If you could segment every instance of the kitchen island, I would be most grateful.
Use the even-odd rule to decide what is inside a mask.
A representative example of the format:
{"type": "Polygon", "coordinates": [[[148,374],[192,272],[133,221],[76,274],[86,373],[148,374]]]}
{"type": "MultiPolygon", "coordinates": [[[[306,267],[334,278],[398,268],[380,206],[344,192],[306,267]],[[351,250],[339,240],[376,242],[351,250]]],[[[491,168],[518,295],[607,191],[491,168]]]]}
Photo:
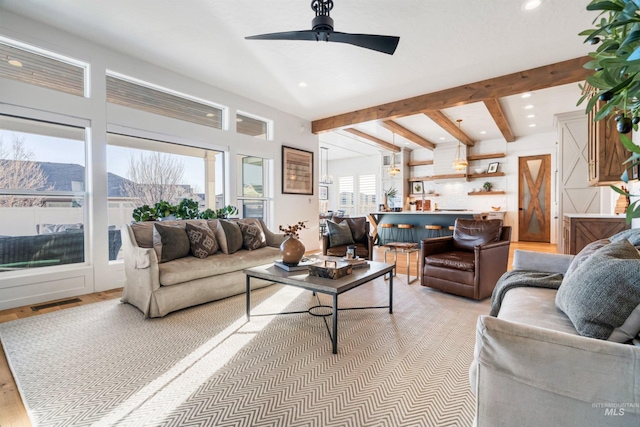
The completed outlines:
{"type": "MultiPolygon", "coordinates": [[[[409,224],[413,225],[413,231],[414,241],[418,242],[423,239],[428,237],[425,225],[438,225],[442,226],[442,235],[450,235],[453,233],[447,228],[454,225],[456,218],[473,219],[475,215],[488,214],[488,219],[504,219],[505,211],[480,211],[464,210],[459,210],[410,211],[394,212],[371,212],[368,217],[371,224],[372,234],[376,242],[381,245],[397,239],[389,239],[386,235],[384,240],[379,238],[380,224],[388,223],[393,224],[409,224]]],[[[394,226],[393,232],[395,236],[397,230],[394,226]]]]}

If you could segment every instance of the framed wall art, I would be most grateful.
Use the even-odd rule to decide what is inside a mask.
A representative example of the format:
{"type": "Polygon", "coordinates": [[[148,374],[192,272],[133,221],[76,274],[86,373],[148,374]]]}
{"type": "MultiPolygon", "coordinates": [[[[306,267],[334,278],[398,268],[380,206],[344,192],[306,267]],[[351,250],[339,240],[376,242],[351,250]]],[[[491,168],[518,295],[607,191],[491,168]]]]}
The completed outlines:
{"type": "Polygon", "coordinates": [[[488,165],[487,173],[496,173],[498,169],[499,162],[493,162],[488,165]]]}
{"type": "Polygon", "coordinates": [[[313,152],[308,151],[286,146],[282,146],[282,194],[290,194],[313,195],[313,152]]]}
{"type": "Polygon", "coordinates": [[[328,200],[328,187],[326,186],[320,186],[319,189],[319,200],[328,200]]]}

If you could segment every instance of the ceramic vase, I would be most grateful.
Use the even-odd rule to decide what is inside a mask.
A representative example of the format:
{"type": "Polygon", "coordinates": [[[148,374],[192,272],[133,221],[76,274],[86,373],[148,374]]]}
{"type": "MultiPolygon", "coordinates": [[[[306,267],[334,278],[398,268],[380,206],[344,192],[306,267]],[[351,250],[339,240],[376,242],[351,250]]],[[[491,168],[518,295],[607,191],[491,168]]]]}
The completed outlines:
{"type": "Polygon", "coordinates": [[[304,255],[305,250],[305,246],[296,237],[292,236],[287,236],[280,246],[280,251],[282,258],[283,264],[290,266],[296,266],[300,261],[304,255]]]}

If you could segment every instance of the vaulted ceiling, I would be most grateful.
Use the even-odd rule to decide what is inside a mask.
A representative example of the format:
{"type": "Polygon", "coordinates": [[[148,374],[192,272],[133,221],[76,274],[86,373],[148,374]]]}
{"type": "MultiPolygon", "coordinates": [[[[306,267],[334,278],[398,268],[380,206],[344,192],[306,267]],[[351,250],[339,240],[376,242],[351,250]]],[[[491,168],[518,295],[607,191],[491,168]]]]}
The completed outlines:
{"type": "Polygon", "coordinates": [[[588,0],[542,0],[541,6],[528,12],[523,7],[527,0],[334,0],[333,17],[336,31],[400,36],[400,42],[393,56],[338,43],[244,40],[245,36],[271,32],[310,29],[313,16],[308,0],[276,0],[268,2],[251,0],[192,0],[185,2],[170,0],[0,0],[0,11],[14,12],[62,29],[70,33],[312,121],[314,129],[325,132],[320,134],[321,143],[333,148],[331,156],[344,157],[381,149],[361,133],[389,143],[394,132],[397,144],[417,148],[458,139],[455,121],[460,117],[466,143],[499,138],[510,139],[553,130],[553,114],[578,110],[579,89],[574,81],[554,80],[557,74],[536,74],[534,70],[553,64],[579,75],[579,64],[590,50],[577,34],[590,26],[596,15],[585,10],[588,0]],[[474,83],[494,81],[494,86],[479,86],[474,83]],[[548,85],[535,85],[537,78],[547,81],[548,85]],[[496,79],[502,76],[513,76],[513,81],[496,79]],[[525,91],[533,95],[529,98],[520,98],[525,91]]]}

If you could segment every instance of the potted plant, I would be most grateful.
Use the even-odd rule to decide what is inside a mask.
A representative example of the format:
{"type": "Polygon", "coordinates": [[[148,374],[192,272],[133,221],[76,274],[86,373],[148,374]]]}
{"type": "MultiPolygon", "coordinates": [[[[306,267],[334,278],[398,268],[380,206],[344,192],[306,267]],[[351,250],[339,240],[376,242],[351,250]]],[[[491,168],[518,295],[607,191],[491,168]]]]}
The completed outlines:
{"type": "MultiPolygon", "coordinates": [[[[594,115],[595,120],[601,120],[612,114],[616,115],[617,129],[620,133],[621,142],[625,148],[634,154],[627,162],[627,170],[637,166],[640,162],[637,155],[640,154],[640,147],[634,144],[626,134],[630,132],[632,128],[637,131],[640,116],[640,2],[633,0],[613,0],[609,1],[593,0],[587,5],[587,10],[601,12],[594,20],[594,28],[583,31],[579,35],[586,36],[585,43],[597,46],[596,51],[589,54],[593,60],[585,64],[585,68],[594,70],[593,74],[586,79],[588,86],[582,87],[583,95],[578,104],[587,100],[586,112],[596,109],[598,100],[606,102],[594,115]]],[[[640,218],[640,201],[635,201],[627,208],[627,223],[633,218],[640,218]]],[[[627,197],[633,196],[621,188],[610,186],[613,190],[627,197]]],[[[624,173],[620,180],[628,183],[628,174],[624,173]]]]}
{"type": "Polygon", "coordinates": [[[392,185],[389,189],[385,190],[383,190],[383,202],[385,206],[385,210],[389,210],[389,205],[390,203],[393,207],[393,203],[392,199],[396,197],[397,193],[397,189],[392,185]]]}
{"type": "Polygon", "coordinates": [[[493,184],[489,182],[485,182],[483,185],[483,191],[488,192],[490,192],[492,190],[493,186],[493,184]]]}

